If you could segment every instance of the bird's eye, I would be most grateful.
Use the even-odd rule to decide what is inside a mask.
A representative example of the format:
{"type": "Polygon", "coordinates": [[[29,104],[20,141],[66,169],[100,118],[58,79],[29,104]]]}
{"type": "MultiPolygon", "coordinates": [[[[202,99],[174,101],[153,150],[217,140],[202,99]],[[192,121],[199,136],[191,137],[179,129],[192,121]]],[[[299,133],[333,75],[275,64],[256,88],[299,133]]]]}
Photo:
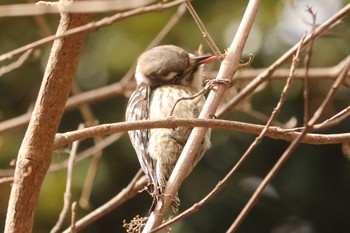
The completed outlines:
{"type": "Polygon", "coordinates": [[[170,72],[169,74],[163,77],[162,78],[163,81],[169,81],[177,77],[178,75],[178,73],[174,72],[170,72]]]}

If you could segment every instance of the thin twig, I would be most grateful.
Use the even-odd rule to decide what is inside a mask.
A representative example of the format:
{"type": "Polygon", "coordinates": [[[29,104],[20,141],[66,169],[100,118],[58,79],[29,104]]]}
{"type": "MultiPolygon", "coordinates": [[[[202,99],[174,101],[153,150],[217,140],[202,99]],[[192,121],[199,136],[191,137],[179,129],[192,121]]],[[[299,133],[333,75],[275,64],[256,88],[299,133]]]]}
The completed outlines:
{"type": "MultiPolygon", "coordinates": [[[[76,163],[81,161],[91,156],[91,155],[100,151],[112,144],[121,138],[121,137],[124,133],[122,132],[120,133],[116,133],[104,138],[104,140],[85,150],[79,153],[76,157],[75,161],[76,163]]],[[[67,167],[68,163],[68,161],[66,160],[64,161],[56,164],[52,164],[49,169],[49,172],[52,172],[61,170],[67,167]]]]}
{"type": "Polygon", "coordinates": [[[39,40],[11,51],[4,54],[0,56],[0,62],[11,58],[16,55],[24,52],[28,50],[42,45],[57,39],[69,36],[80,32],[96,30],[102,27],[108,26],[116,22],[120,21],[129,17],[146,13],[153,12],[158,12],[172,7],[181,4],[184,0],[176,0],[169,3],[162,4],[160,3],[144,7],[137,8],[132,10],[116,14],[112,16],[104,18],[98,21],[93,22],[68,30],[63,33],[57,35],[53,35],[39,40]]]}
{"type": "MultiPolygon", "coordinates": [[[[147,180],[146,176],[140,177],[143,173],[141,169],[140,169],[128,185],[127,187],[126,187],[122,190],[113,198],[101,206],[79,220],[75,223],[76,231],[79,231],[98,219],[104,216],[139,193],[138,191],[142,189],[147,183],[148,178],[147,180]]],[[[70,227],[63,232],[64,233],[70,233],[70,227]]]]}
{"type": "MultiPolygon", "coordinates": [[[[82,191],[79,201],[80,206],[83,208],[87,209],[89,206],[89,201],[92,189],[93,184],[97,171],[102,154],[102,150],[99,150],[94,153],[90,162],[85,180],[82,191]]],[[[86,126],[93,126],[98,124],[99,122],[88,104],[84,104],[78,107],[82,116],[84,120],[86,126]]],[[[73,95],[77,95],[81,93],[81,90],[76,82],[73,80],[72,84],[71,91],[73,95]]],[[[94,143],[97,144],[103,141],[103,137],[99,135],[92,138],[94,139],[94,143]]]]}
{"type": "Polygon", "coordinates": [[[110,0],[108,1],[82,1],[74,2],[70,5],[62,4],[59,2],[39,1],[34,4],[12,4],[4,5],[0,6],[0,17],[7,17],[30,16],[34,16],[48,14],[57,14],[62,12],[67,13],[97,13],[115,11],[123,11],[140,7],[147,5],[155,0],[127,0],[129,1],[121,0],[110,0]]]}
{"type": "MultiPolygon", "coordinates": [[[[119,96],[124,96],[124,93],[128,91],[128,90],[132,91],[135,85],[131,86],[128,84],[122,84],[119,82],[110,85],[89,91],[83,93],[76,96],[73,96],[68,99],[65,108],[65,112],[71,111],[79,106],[87,103],[91,104],[114,97],[119,96]]],[[[20,116],[7,120],[0,123],[0,134],[16,129],[21,128],[28,125],[32,112],[28,112],[20,116]]]]}
{"type": "Polygon", "coordinates": [[[8,177],[4,177],[0,178],[0,185],[8,183],[12,183],[14,181],[14,177],[12,176],[8,177]]]}
{"type": "Polygon", "coordinates": [[[335,115],[321,123],[314,125],[314,130],[318,130],[323,129],[339,124],[340,122],[344,120],[350,116],[350,106],[347,107],[335,115]]]}
{"type": "Polygon", "coordinates": [[[313,127],[319,119],[321,116],[323,112],[327,107],[336,94],[338,90],[344,81],[345,80],[346,80],[348,72],[350,69],[350,55],[347,59],[347,61],[344,66],[343,70],[335,81],[330,90],[327,94],[324,100],[316,111],[313,116],[309,121],[308,123],[308,127],[313,127]]]}
{"type": "Polygon", "coordinates": [[[7,73],[8,73],[22,66],[24,63],[26,61],[33,50],[31,49],[21,55],[18,60],[8,65],[0,67],[0,77],[7,73]]]}
{"type": "Polygon", "coordinates": [[[278,172],[302,141],[313,128],[313,126],[321,116],[326,108],[334,97],[342,83],[345,79],[348,71],[350,67],[350,57],[344,66],[343,71],[339,76],[332,86],[328,93],[326,97],[321,104],[298,137],[294,140],[281,156],[280,158],[273,167],[260,184],[255,191],[247,203],[233,223],[230,227],[227,232],[236,232],[240,224],[244,219],[248,213],[250,209],[254,206],[257,201],[265,188],[268,185],[278,172]]]}
{"type": "MultiPolygon", "coordinates": [[[[104,140],[85,150],[79,153],[76,157],[74,162],[77,163],[89,157],[93,154],[97,152],[102,150],[112,144],[116,141],[121,138],[121,137],[124,133],[122,132],[118,133],[107,136],[104,140]]],[[[53,172],[61,170],[67,168],[68,164],[68,159],[62,162],[54,164],[52,164],[49,168],[48,172],[53,172]]],[[[0,177],[11,176],[13,176],[14,172],[14,169],[0,169],[0,177]]]]}
{"type": "Polygon", "coordinates": [[[76,227],[76,223],[77,207],[77,202],[73,202],[71,206],[71,225],[70,230],[71,228],[71,233],[75,233],[77,232],[76,227]]]}
{"type": "Polygon", "coordinates": [[[196,23],[198,27],[201,31],[204,38],[205,39],[212,50],[217,58],[221,61],[225,58],[224,57],[223,55],[216,45],[214,41],[205,27],[203,23],[199,17],[195,10],[191,4],[189,0],[187,0],[183,2],[186,4],[187,8],[191,14],[196,23]]]}
{"type": "Polygon", "coordinates": [[[200,91],[195,94],[191,96],[186,97],[182,97],[176,100],[170,112],[170,116],[172,116],[175,109],[177,105],[180,101],[188,100],[192,100],[200,96],[201,96],[205,95],[208,91],[212,90],[216,85],[227,85],[228,87],[232,87],[233,83],[229,80],[224,79],[216,80],[218,79],[214,79],[212,80],[207,80],[206,84],[205,85],[200,91]]]}
{"type": "MultiPolygon", "coordinates": [[[[217,115],[220,118],[230,112],[237,104],[241,102],[243,98],[247,97],[249,95],[263,82],[268,80],[277,68],[283,64],[289,59],[290,59],[295,52],[298,48],[300,44],[296,44],[278,59],[269,67],[259,75],[252,81],[234,97],[231,101],[221,108],[217,115]]],[[[339,22],[347,16],[350,12],[350,4],[348,4],[316,29],[313,36],[315,39],[319,38],[327,33],[331,29],[332,29],[335,24],[339,22]]],[[[309,44],[312,37],[308,35],[305,40],[304,46],[309,44]]]]}
{"type": "Polygon", "coordinates": [[[304,64],[305,70],[304,75],[305,73],[304,84],[303,94],[304,102],[304,124],[308,123],[309,117],[309,74],[310,64],[313,51],[313,47],[315,38],[314,38],[316,26],[316,14],[315,14],[310,6],[307,6],[307,12],[311,13],[312,19],[312,24],[311,37],[310,42],[306,50],[306,54],[304,60],[304,64]]]}
{"type": "MultiPolygon", "coordinates": [[[[54,233],[59,232],[60,229],[66,216],[69,211],[71,204],[71,189],[73,174],[74,162],[78,147],[80,141],[76,141],[72,144],[72,148],[70,154],[68,163],[67,172],[66,187],[64,195],[64,202],[63,207],[59,216],[59,218],[55,225],[50,232],[50,233],[54,233]]],[[[80,124],[79,129],[80,129],[84,126],[80,124]]]]}

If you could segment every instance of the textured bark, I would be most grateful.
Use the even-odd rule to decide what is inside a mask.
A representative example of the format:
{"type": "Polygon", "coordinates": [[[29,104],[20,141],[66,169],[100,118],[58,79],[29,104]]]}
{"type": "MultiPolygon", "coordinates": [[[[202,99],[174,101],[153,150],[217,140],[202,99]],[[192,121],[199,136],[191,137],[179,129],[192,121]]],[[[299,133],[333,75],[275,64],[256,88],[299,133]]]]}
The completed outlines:
{"type": "MultiPolygon", "coordinates": [[[[32,232],[32,228],[35,210],[41,186],[51,161],[54,138],[60,122],[70,89],[72,80],[76,71],[77,66],[80,53],[84,44],[87,32],[83,32],[71,36],[56,40],[53,45],[44,76],[29,125],[19,151],[16,166],[13,186],[11,192],[6,219],[5,232],[9,233],[16,232],[32,232]]],[[[56,34],[60,34],[67,30],[89,22],[89,15],[85,14],[76,14],[74,15],[62,15],[58,29],[56,34]]],[[[63,3],[62,0],[59,4],[63,3]]]]}

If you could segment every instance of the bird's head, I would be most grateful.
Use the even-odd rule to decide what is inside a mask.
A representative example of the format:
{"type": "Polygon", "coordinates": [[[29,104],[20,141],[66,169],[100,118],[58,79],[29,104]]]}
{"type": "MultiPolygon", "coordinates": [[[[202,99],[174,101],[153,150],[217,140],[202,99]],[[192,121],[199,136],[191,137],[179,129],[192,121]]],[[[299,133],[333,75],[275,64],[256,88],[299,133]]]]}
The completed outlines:
{"type": "Polygon", "coordinates": [[[161,46],[155,47],[141,54],[138,59],[135,76],[137,84],[145,83],[153,87],[157,86],[174,84],[179,85],[190,86],[198,88],[198,85],[202,86],[202,78],[198,77],[199,80],[194,79],[194,73],[200,65],[213,60],[217,57],[213,56],[201,56],[199,57],[193,54],[187,52],[182,48],[172,45],[165,45],[161,46]]]}

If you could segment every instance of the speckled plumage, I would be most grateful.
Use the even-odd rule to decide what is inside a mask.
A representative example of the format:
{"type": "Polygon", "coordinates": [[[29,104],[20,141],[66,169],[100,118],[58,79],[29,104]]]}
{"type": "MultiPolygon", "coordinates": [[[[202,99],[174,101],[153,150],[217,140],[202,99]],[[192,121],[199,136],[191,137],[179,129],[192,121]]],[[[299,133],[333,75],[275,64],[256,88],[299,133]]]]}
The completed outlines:
{"type": "MultiPolygon", "coordinates": [[[[189,54],[184,50],[178,47],[170,45],[154,47],[140,56],[138,62],[135,76],[138,86],[129,101],[126,113],[126,121],[132,121],[146,119],[160,119],[169,117],[172,109],[178,99],[191,96],[195,94],[201,89],[202,82],[202,78],[199,74],[194,77],[194,73],[203,58],[198,59],[193,54],[189,54]]],[[[142,169],[149,178],[152,185],[151,191],[155,193],[154,205],[157,198],[157,194],[161,194],[191,132],[192,128],[183,127],[179,127],[174,129],[152,129],[129,131],[129,136],[137,154],[142,169]]],[[[182,118],[197,118],[204,104],[205,99],[203,95],[194,99],[188,100],[183,100],[177,103],[172,116],[182,118]]],[[[205,151],[210,147],[210,130],[208,130],[201,147],[192,166],[195,166],[202,156],[205,151]]],[[[175,212],[177,211],[179,203],[178,197],[175,197],[172,204],[175,212]]]]}

